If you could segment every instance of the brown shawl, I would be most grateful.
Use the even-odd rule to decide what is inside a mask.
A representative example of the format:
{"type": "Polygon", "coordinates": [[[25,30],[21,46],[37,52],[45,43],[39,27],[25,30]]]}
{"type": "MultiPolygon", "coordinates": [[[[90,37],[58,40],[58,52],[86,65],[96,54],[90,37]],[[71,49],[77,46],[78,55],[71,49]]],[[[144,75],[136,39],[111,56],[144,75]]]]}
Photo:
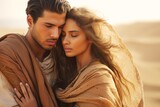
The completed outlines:
{"type": "MultiPolygon", "coordinates": [[[[119,84],[115,84],[113,72],[106,66],[102,64],[98,61],[94,61],[96,62],[93,62],[88,66],[86,68],[82,69],[80,74],[72,81],[70,85],[68,85],[66,89],[62,89],[60,88],[56,90],[57,97],[62,101],[67,103],[71,103],[75,102],[76,103],[76,107],[78,106],[79,107],[143,107],[143,105],[141,105],[143,98],[142,94],[141,89],[142,88],[139,83],[134,83],[134,84],[138,89],[138,93],[136,88],[134,91],[130,90],[131,94],[131,99],[127,99],[129,95],[125,96],[124,94],[123,99],[120,99],[118,92],[121,91],[116,88],[120,85],[119,84]],[[139,89],[140,87],[140,91],[139,89]]],[[[132,88],[130,86],[126,86],[130,89],[132,88]]],[[[132,77],[132,76],[133,75],[129,76],[132,77]]]]}
{"type": "Polygon", "coordinates": [[[54,94],[46,79],[42,73],[42,72],[38,63],[27,41],[24,36],[22,36],[15,34],[9,34],[0,38],[0,71],[6,78],[13,88],[17,88],[20,92],[21,91],[19,85],[20,82],[25,83],[23,84],[27,83],[30,85],[31,89],[37,100],[39,107],[57,107],[57,105],[54,94]]]}
{"type": "Polygon", "coordinates": [[[118,92],[115,86],[115,84],[111,75],[111,71],[108,67],[104,65],[99,63],[99,61],[94,61],[88,66],[79,71],[82,72],[75,78],[69,86],[65,89],[64,90],[59,88],[56,92],[57,95],[59,99],[67,103],[71,103],[76,102],[76,106],[81,107],[121,107],[121,103],[122,104],[119,97],[118,92]]]}

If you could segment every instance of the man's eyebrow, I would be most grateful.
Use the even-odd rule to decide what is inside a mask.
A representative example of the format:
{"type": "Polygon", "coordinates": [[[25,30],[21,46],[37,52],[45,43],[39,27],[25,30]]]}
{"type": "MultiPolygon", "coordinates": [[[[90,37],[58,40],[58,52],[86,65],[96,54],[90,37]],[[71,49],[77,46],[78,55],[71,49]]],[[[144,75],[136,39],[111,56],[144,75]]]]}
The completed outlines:
{"type": "Polygon", "coordinates": [[[62,27],[66,24],[65,23],[61,25],[59,26],[62,27]]]}
{"type": "Polygon", "coordinates": [[[45,24],[48,25],[56,26],[54,24],[46,22],[45,24]]]}
{"type": "MultiPolygon", "coordinates": [[[[46,22],[45,24],[48,25],[53,26],[57,26],[54,24],[46,22]]],[[[63,27],[65,24],[65,23],[61,25],[58,27],[63,27]]]]}
{"type": "Polygon", "coordinates": [[[70,30],[72,31],[68,31],[72,33],[73,31],[73,33],[76,32],[80,32],[77,30],[70,30]]]}

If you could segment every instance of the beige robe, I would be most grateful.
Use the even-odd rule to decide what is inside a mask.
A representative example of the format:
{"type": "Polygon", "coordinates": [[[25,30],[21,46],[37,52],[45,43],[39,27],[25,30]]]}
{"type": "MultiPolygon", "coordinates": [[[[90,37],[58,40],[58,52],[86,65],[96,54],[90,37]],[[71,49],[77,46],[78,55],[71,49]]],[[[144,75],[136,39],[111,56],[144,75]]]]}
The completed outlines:
{"type": "MultiPolygon", "coordinates": [[[[102,64],[98,61],[95,61],[89,66],[80,71],[80,73],[72,82],[66,89],[61,89],[59,88],[56,92],[58,98],[62,101],[67,103],[71,103],[76,102],[76,106],[81,107],[142,107],[143,95],[141,83],[140,85],[138,81],[136,84],[134,83],[135,86],[138,87],[138,90],[130,90],[131,92],[131,99],[126,99],[128,95],[127,96],[123,96],[123,101],[119,96],[119,90],[115,87],[117,87],[113,78],[113,72],[106,66],[102,64]]],[[[130,89],[129,85],[128,88],[130,89]]],[[[139,81],[141,80],[136,80],[139,81]]]]}

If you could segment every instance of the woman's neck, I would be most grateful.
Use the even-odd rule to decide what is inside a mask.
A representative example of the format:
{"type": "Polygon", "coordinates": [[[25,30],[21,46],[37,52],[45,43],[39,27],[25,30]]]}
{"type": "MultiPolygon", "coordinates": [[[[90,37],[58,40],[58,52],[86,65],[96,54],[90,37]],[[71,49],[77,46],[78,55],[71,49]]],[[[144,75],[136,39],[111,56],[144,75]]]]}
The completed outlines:
{"type": "Polygon", "coordinates": [[[92,54],[87,54],[80,56],[76,58],[77,62],[77,67],[78,71],[92,62],[94,58],[90,55],[92,54]]]}

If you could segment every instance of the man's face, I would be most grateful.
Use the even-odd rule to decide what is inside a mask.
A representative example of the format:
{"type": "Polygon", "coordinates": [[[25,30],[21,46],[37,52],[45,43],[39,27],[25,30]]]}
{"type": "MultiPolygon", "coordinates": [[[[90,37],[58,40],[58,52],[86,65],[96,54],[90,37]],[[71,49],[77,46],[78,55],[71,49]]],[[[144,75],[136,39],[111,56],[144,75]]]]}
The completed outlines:
{"type": "MultiPolygon", "coordinates": [[[[33,23],[33,20],[31,21],[32,23],[29,28],[32,40],[32,44],[36,44],[39,47],[45,50],[50,50],[55,46],[57,39],[58,39],[61,32],[63,26],[65,22],[65,19],[66,13],[60,14],[54,12],[46,11],[46,9],[43,13],[42,17],[39,17],[37,21],[35,22],[37,23],[33,23]]],[[[32,20],[32,17],[31,18],[32,20]]]]}

